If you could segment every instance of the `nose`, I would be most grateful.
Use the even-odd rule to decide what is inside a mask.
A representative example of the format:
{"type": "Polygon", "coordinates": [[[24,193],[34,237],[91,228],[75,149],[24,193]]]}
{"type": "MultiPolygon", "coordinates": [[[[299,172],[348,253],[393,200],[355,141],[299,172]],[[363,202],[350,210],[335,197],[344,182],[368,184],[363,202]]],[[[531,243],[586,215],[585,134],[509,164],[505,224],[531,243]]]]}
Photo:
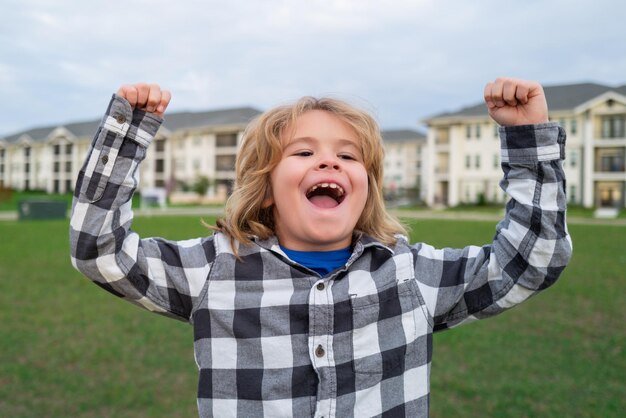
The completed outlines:
{"type": "Polygon", "coordinates": [[[318,163],[318,169],[321,170],[340,170],[340,167],[339,160],[335,157],[324,156],[318,163]]]}
{"type": "Polygon", "coordinates": [[[338,164],[334,164],[320,163],[319,168],[321,170],[331,169],[338,170],[340,168],[338,164]]]}

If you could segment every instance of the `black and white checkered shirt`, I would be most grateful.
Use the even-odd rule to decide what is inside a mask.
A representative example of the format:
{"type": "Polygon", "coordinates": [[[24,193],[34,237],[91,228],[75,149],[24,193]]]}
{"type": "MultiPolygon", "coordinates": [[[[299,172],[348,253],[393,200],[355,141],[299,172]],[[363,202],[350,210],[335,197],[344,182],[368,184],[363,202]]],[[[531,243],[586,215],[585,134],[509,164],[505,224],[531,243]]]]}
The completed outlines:
{"type": "Polygon", "coordinates": [[[498,225],[493,243],[482,247],[472,246],[461,249],[437,249],[423,243],[410,245],[403,238],[392,249],[362,234],[355,233],[353,252],[345,266],[324,277],[290,260],[281,250],[275,238],[239,248],[241,259],[236,259],[224,234],[175,242],[159,238],[141,238],[131,230],[131,198],[138,181],[138,167],[162,120],[131,108],[126,101],[114,95],[77,181],[71,224],[72,264],[105,290],[145,308],[193,323],[195,356],[199,369],[198,404],[200,417],[280,417],[285,416],[308,417],[426,417],[428,413],[432,332],[498,314],[553,284],[570,258],[571,242],[565,225],[565,181],[562,169],[565,135],[559,126],[549,124],[501,129],[504,176],[501,185],[511,197],[506,216],[498,225]]]}

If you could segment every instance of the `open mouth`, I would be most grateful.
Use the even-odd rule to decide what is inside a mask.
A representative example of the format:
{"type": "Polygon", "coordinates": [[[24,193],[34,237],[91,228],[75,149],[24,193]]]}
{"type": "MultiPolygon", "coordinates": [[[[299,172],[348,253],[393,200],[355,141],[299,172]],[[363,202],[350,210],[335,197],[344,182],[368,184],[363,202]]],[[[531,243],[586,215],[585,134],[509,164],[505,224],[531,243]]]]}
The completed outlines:
{"type": "Polygon", "coordinates": [[[316,206],[322,208],[333,208],[341,204],[345,197],[345,192],[343,188],[337,184],[333,183],[320,183],[313,186],[306,192],[306,196],[309,201],[316,206]]]}

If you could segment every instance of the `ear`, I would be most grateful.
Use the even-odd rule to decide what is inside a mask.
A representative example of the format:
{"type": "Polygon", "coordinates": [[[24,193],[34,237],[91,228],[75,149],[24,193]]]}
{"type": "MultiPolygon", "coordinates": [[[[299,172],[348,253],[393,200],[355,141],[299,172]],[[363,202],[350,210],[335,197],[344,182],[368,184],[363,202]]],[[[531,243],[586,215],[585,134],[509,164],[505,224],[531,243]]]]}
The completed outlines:
{"type": "Polygon", "coordinates": [[[273,205],[274,201],[273,202],[273,197],[267,197],[262,201],[261,208],[264,209],[268,208],[273,205]]]}
{"type": "Polygon", "coordinates": [[[268,208],[274,204],[274,201],[272,192],[271,187],[267,187],[266,191],[265,196],[261,204],[261,208],[264,209],[268,208]]]}

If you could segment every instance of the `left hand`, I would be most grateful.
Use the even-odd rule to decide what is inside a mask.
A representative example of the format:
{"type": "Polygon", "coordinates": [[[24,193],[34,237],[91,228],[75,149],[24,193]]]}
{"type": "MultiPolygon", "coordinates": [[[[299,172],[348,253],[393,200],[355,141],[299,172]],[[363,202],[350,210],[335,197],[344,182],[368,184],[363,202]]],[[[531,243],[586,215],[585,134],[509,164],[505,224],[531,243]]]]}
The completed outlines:
{"type": "Polygon", "coordinates": [[[502,126],[526,125],[531,124],[539,124],[548,122],[548,108],[544,92],[542,87],[538,82],[509,78],[497,78],[496,80],[487,84],[484,90],[484,97],[488,110],[489,114],[494,121],[502,126]]]}

